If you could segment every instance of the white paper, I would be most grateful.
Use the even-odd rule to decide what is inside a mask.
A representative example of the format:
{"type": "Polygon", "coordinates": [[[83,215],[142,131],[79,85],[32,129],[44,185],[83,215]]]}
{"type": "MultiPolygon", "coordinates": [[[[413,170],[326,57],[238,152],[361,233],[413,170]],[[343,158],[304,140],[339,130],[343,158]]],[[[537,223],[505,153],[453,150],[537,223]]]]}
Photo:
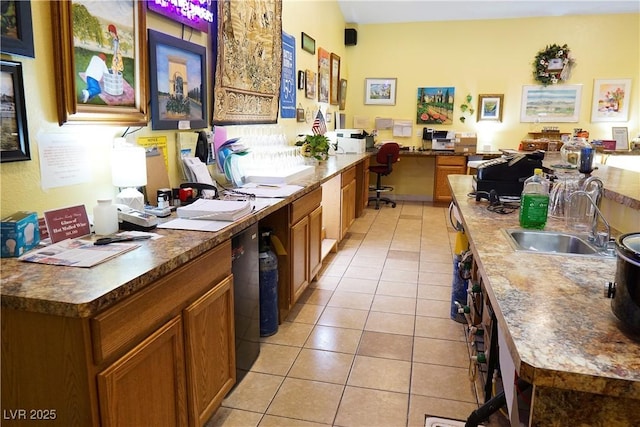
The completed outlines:
{"type": "Polygon", "coordinates": [[[390,118],[375,117],[375,129],[380,130],[392,129],[393,125],[393,120],[390,118]]]}
{"type": "Polygon", "coordinates": [[[280,185],[276,184],[267,184],[247,183],[239,189],[244,193],[253,194],[257,197],[266,198],[282,198],[287,197],[304,188],[297,185],[290,185],[284,184],[280,185]]]}
{"type": "Polygon", "coordinates": [[[52,188],[60,187],[90,182],[92,177],[90,155],[91,143],[85,139],[81,141],[82,135],[57,134],[41,133],[38,136],[38,145],[40,165],[41,181],[41,185],[44,190],[52,188]]]}
{"type": "Polygon", "coordinates": [[[353,121],[353,127],[359,129],[365,129],[369,128],[369,126],[370,120],[368,116],[354,116],[353,121]]]}
{"type": "Polygon", "coordinates": [[[393,136],[402,137],[412,137],[412,125],[411,121],[407,120],[395,120],[393,126],[393,136]]]}

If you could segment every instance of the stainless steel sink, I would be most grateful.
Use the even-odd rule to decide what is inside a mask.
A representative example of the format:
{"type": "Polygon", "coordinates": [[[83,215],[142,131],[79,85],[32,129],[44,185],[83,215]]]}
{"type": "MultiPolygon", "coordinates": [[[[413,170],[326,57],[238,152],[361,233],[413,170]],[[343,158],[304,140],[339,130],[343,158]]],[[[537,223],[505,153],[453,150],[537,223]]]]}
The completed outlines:
{"type": "Polygon", "coordinates": [[[585,256],[615,256],[614,251],[600,250],[589,242],[584,237],[568,233],[548,231],[513,229],[511,230],[503,230],[513,248],[518,251],[536,252],[546,254],[578,255],[585,256]]]}

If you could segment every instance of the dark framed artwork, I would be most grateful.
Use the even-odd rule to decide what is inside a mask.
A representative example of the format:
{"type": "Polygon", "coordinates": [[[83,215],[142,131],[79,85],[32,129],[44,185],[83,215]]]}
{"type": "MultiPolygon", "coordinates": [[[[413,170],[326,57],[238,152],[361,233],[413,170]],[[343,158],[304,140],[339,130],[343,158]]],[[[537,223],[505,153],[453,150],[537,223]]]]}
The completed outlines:
{"type": "Polygon", "coordinates": [[[199,45],[149,29],[148,31],[149,45],[150,91],[156,96],[151,97],[152,130],[179,129],[199,129],[207,127],[207,106],[206,97],[207,93],[206,74],[206,47],[199,45]]]}
{"type": "Polygon", "coordinates": [[[148,122],[147,107],[147,75],[148,65],[146,49],[146,3],[127,0],[113,0],[108,2],[84,0],[51,1],[53,44],[57,56],[54,62],[56,74],[58,116],[59,124],[109,124],[129,126],[146,126],[148,122]]]}
{"type": "Polygon", "coordinates": [[[30,154],[24,92],[22,72],[22,65],[17,62],[6,61],[2,60],[0,63],[0,85],[1,89],[0,116],[1,131],[0,146],[0,162],[26,161],[31,159],[30,154]]]}
{"type": "Polygon", "coordinates": [[[305,51],[312,54],[315,54],[315,39],[314,39],[305,33],[303,31],[301,34],[301,48],[305,51]]]}
{"type": "Polygon", "coordinates": [[[31,0],[16,0],[6,1],[4,0],[0,3],[2,19],[0,49],[2,53],[17,55],[34,58],[34,51],[32,21],[31,0]]]}
{"type": "Polygon", "coordinates": [[[329,52],[322,48],[318,48],[318,101],[327,103],[329,102],[330,80],[330,56],[329,52]]]}
{"type": "Polygon", "coordinates": [[[278,118],[282,65],[282,0],[267,1],[247,0],[245,1],[217,1],[217,14],[219,18],[217,24],[216,38],[213,43],[216,54],[216,64],[213,94],[213,123],[217,125],[234,124],[253,124],[276,123],[278,118]],[[253,17],[255,23],[249,25],[248,17],[253,17]]]}
{"type": "Polygon", "coordinates": [[[340,57],[332,52],[330,55],[330,104],[335,105],[339,105],[340,65],[340,57]]]}

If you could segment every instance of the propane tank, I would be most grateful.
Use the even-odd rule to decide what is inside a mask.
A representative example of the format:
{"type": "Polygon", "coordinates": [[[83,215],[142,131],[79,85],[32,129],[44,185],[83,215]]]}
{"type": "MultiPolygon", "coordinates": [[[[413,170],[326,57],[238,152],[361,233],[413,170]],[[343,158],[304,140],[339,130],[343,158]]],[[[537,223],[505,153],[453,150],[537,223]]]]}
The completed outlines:
{"type": "Polygon", "coordinates": [[[259,247],[259,283],[260,305],[260,336],[264,337],[274,335],[278,330],[278,263],[276,254],[271,249],[271,236],[272,230],[267,228],[260,230],[261,237],[259,247]]]}

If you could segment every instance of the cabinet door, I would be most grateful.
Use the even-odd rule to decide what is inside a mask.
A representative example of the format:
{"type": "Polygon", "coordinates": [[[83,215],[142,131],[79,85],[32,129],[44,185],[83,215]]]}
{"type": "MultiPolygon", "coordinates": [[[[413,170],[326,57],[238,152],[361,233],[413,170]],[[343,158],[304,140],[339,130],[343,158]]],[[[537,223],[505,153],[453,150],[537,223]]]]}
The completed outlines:
{"type": "Polygon", "coordinates": [[[341,238],[344,238],[349,228],[353,223],[355,219],[355,208],[356,186],[356,182],[357,181],[353,180],[342,188],[341,192],[342,196],[341,204],[342,208],[341,223],[341,238]]]}
{"type": "Polygon", "coordinates": [[[466,174],[465,159],[463,156],[440,156],[443,158],[438,160],[436,167],[434,186],[434,201],[439,202],[450,202],[452,199],[447,177],[451,174],[466,174]]]}
{"type": "Polygon", "coordinates": [[[309,257],[310,267],[309,265],[310,274],[309,279],[312,280],[317,275],[321,268],[322,264],[322,206],[320,206],[309,214],[309,242],[310,250],[309,257]]]}
{"type": "Polygon", "coordinates": [[[191,426],[202,426],[218,408],[225,396],[236,382],[235,351],[234,314],[232,276],[229,276],[184,310],[186,361],[187,382],[188,386],[189,422],[191,426]]]}
{"type": "Polygon", "coordinates": [[[309,282],[309,217],[307,215],[291,227],[291,252],[290,256],[291,280],[291,305],[294,305],[301,294],[306,288],[309,282]]]}
{"type": "Polygon", "coordinates": [[[183,426],[187,424],[184,353],[182,335],[182,323],[179,317],[175,317],[97,376],[102,426],[183,426]]]}

